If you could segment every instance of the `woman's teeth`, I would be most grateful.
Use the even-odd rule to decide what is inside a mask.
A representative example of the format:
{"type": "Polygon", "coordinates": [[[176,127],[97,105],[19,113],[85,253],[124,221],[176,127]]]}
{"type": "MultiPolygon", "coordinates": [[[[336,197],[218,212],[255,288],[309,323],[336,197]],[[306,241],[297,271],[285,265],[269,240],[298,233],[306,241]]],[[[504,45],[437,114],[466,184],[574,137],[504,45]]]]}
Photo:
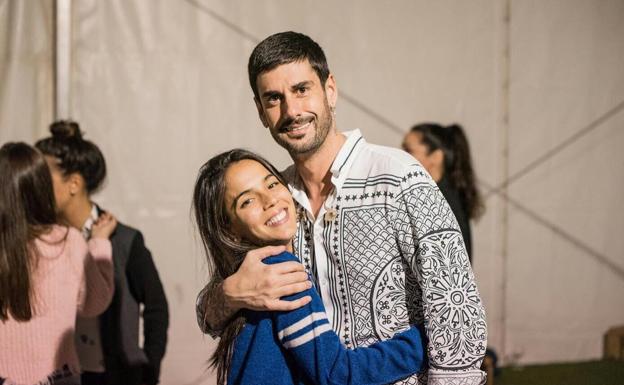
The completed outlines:
{"type": "Polygon", "coordinates": [[[287,214],[285,209],[283,210],[282,210],[274,216],[267,221],[266,223],[268,226],[272,226],[277,224],[284,220],[285,219],[287,214]]]}

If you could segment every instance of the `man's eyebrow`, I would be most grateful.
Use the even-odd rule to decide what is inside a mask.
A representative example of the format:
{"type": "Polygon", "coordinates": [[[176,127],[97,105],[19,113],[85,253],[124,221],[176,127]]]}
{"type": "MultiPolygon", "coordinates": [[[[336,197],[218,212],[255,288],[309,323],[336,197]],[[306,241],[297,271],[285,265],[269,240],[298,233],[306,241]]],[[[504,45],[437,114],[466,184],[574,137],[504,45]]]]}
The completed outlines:
{"type": "Polygon", "coordinates": [[[292,86],[291,85],[291,90],[295,90],[306,87],[312,86],[314,83],[314,82],[310,80],[306,80],[298,83],[292,86]]]}
{"type": "Polygon", "coordinates": [[[282,93],[275,91],[270,90],[268,91],[267,91],[262,94],[262,98],[264,99],[269,98],[275,96],[280,97],[278,96],[282,96],[282,93]]]}
{"type": "MultiPolygon", "coordinates": [[[[232,208],[235,208],[240,197],[247,193],[251,191],[251,189],[247,189],[239,193],[234,199],[232,204],[232,208]]],[[[275,175],[271,173],[269,173],[264,177],[263,181],[265,181],[272,177],[275,177],[275,175]]]]}

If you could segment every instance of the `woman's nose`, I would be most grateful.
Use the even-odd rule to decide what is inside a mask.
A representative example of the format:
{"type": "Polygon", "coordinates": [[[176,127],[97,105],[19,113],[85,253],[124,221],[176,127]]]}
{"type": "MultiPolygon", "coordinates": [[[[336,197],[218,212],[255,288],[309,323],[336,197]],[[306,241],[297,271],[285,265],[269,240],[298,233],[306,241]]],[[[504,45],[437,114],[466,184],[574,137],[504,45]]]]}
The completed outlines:
{"type": "Polygon", "coordinates": [[[276,204],[277,200],[273,195],[274,194],[267,193],[263,198],[263,202],[264,208],[265,210],[270,208],[274,206],[276,204]]]}

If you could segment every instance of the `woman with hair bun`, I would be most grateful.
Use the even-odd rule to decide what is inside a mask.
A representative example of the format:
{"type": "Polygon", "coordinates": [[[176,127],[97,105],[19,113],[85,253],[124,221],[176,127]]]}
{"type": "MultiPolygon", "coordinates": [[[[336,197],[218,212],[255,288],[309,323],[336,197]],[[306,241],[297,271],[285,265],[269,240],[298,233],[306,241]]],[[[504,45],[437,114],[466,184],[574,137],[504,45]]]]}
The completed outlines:
{"type": "Polygon", "coordinates": [[[476,178],[473,170],[469,145],[462,126],[456,124],[445,126],[434,123],[422,123],[412,127],[405,137],[402,145],[403,149],[416,158],[425,168],[437,184],[450,206],[459,224],[470,261],[472,261],[472,245],[470,219],[478,219],[484,211],[484,206],[479,192],[476,185],[476,178]]]}
{"type": "MultiPolygon", "coordinates": [[[[161,282],[150,252],[146,247],[141,232],[119,222],[111,238],[115,268],[115,293],[110,307],[98,318],[81,318],[77,321],[76,344],[83,372],[82,385],[122,384],[127,385],[151,385],[159,383],[160,365],[166,349],[168,321],[168,306],[161,282]],[[139,345],[139,322],[142,315],[144,342],[142,349],[139,345]],[[145,308],[141,314],[140,305],[145,308]]],[[[105,211],[91,200],[91,195],[101,187],[106,175],[106,164],[101,151],[94,143],[83,138],[78,123],[71,121],[57,121],[50,125],[51,136],[38,141],[35,146],[44,154],[50,169],[54,186],[54,193],[60,219],[65,223],[81,231],[84,238],[90,239],[92,223],[105,211]]]]}
{"type": "Polygon", "coordinates": [[[93,317],[102,313],[110,303],[113,293],[113,268],[111,243],[108,239],[116,225],[115,219],[108,214],[101,216],[93,225],[90,239],[87,244],[79,232],[72,228],[58,225],[51,176],[45,160],[41,153],[25,143],[6,143],[0,149],[0,384],[8,385],[23,384],[80,385],[80,369],[74,342],[74,327],[77,315],[93,317]]]}

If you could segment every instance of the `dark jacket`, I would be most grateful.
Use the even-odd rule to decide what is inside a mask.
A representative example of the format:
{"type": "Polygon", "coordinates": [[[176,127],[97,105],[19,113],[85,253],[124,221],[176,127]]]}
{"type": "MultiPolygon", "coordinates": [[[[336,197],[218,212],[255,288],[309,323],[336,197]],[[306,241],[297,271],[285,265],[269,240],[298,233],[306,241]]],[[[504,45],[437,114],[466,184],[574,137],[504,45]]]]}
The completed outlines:
{"type": "Polygon", "coordinates": [[[111,237],[115,278],[115,292],[110,306],[99,318],[107,381],[109,385],[136,385],[145,384],[150,385],[159,383],[160,364],[165,352],[169,319],[167,300],[157,271],[150,252],[145,246],[142,234],[137,230],[119,223],[111,237]],[[143,325],[144,345],[142,350],[138,345],[139,332],[140,305],[143,305],[143,325]]]}
{"type": "Polygon", "coordinates": [[[470,261],[472,261],[472,245],[470,219],[465,202],[465,200],[461,195],[458,190],[454,188],[444,175],[441,180],[437,183],[440,190],[447,201],[452,211],[456,218],[460,228],[468,255],[470,261]]]}

